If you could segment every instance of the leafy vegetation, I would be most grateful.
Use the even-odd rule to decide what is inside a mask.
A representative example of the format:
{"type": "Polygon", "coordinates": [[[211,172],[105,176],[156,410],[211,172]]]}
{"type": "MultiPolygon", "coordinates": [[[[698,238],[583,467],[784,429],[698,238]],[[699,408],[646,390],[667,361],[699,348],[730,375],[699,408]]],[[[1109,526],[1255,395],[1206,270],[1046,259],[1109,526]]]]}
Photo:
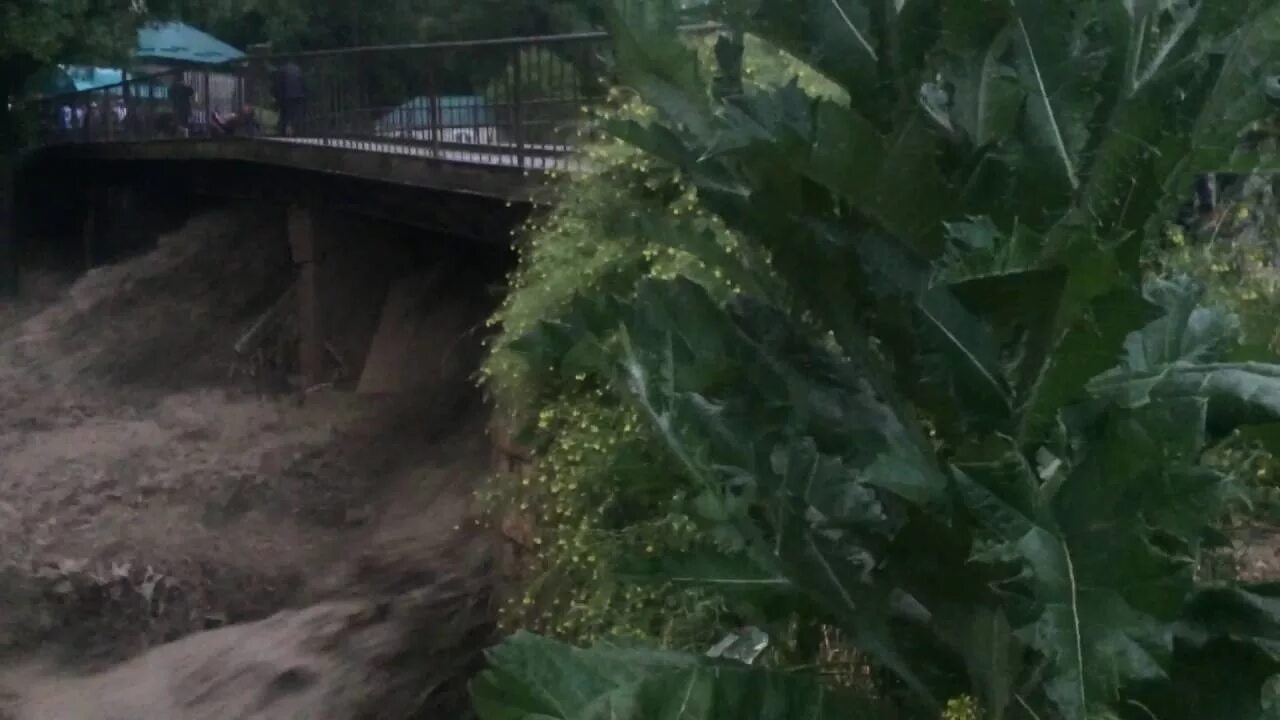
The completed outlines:
{"type": "MultiPolygon", "coordinates": [[[[512,600],[505,614],[508,623],[576,641],[590,641],[605,635],[659,637],[668,646],[692,648],[711,642],[722,629],[723,601],[714,593],[690,593],[687,587],[655,585],[641,587],[611,571],[623,558],[664,557],[684,551],[694,528],[684,503],[661,474],[678,474],[662,448],[638,430],[642,422],[635,410],[584,376],[530,372],[518,342],[545,319],[562,315],[576,295],[602,292],[605,286],[631,285],[645,277],[694,277],[724,300],[734,291],[730,280],[690,253],[649,239],[661,235],[697,235],[725,252],[742,252],[741,243],[712,215],[699,207],[677,174],[613,137],[584,137],[590,168],[563,187],[554,211],[523,228],[530,241],[520,247],[524,258],[506,303],[492,322],[503,325],[483,370],[487,385],[512,426],[527,425],[538,453],[538,471],[518,480],[499,477],[483,497],[496,512],[510,510],[538,521],[534,539],[540,554],[526,596],[512,600]],[[658,188],[676,188],[671,194],[654,192],[658,188]]],[[[748,38],[745,69],[761,87],[777,87],[793,75],[794,62],[748,38]]],[[[601,119],[644,118],[653,110],[638,100],[616,93],[601,119]]],[[[832,92],[831,84],[809,76],[801,84],[818,93],[832,92]]],[[[710,44],[697,48],[704,62],[711,62],[710,44]]]]}
{"type": "Polygon", "coordinates": [[[1212,214],[1190,228],[1173,226],[1168,229],[1165,240],[1166,247],[1156,255],[1162,271],[1188,275],[1205,287],[1210,301],[1233,308],[1241,316],[1243,341],[1271,352],[1280,351],[1280,337],[1272,312],[1280,298],[1280,277],[1276,272],[1280,251],[1275,241],[1280,235],[1280,218],[1273,183],[1268,175],[1256,175],[1243,178],[1220,199],[1212,214]]]}
{"type": "Polygon", "coordinates": [[[87,58],[116,58],[123,55],[134,40],[134,29],[146,19],[145,4],[119,0],[100,1],[88,0],[61,0],[54,2],[27,0],[8,0],[0,4],[0,101],[0,153],[9,149],[19,141],[16,124],[8,106],[8,100],[17,95],[27,78],[46,63],[75,61],[87,58]]]}
{"type": "MultiPolygon", "coordinates": [[[[748,667],[601,640],[589,651],[522,634],[493,653],[493,667],[473,688],[483,718],[823,717],[1144,718],[1262,718],[1268,681],[1280,673],[1276,588],[1204,582],[1196,575],[1232,488],[1230,478],[1204,462],[1205,453],[1238,428],[1280,415],[1280,369],[1242,351],[1237,317],[1205,303],[1198,285],[1183,279],[1142,281],[1142,244],[1162,231],[1196,170],[1238,164],[1236,134],[1265,111],[1262,78],[1279,49],[1280,5],[1242,0],[1214,3],[1029,0],[1017,3],[801,3],[789,0],[722,3],[721,19],[798,59],[841,91],[821,96],[794,83],[768,87],[745,81],[741,37],[729,32],[716,44],[712,72],[671,33],[615,24],[619,78],[648,108],[607,122],[644,173],[631,176],[637,196],[670,209],[677,198],[722,234],[652,213],[603,227],[618,260],[599,262],[586,280],[554,282],[544,257],[595,250],[537,246],[502,320],[509,323],[493,360],[530,392],[531,416],[574,393],[615,410],[613,445],[641,449],[626,465],[540,466],[552,494],[584,498],[573,512],[596,521],[597,537],[617,538],[655,516],[677,515],[693,527],[655,552],[612,553],[592,569],[594,581],[621,587],[693,588],[723,602],[723,622],[755,623],[786,642],[798,665],[827,662],[831,636],[876,668],[874,683],[797,671],[783,662],[748,667]],[[556,482],[605,482],[603,498],[556,482]]],[[[551,415],[543,442],[564,434],[551,415]]]]}
{"type": "MultiPolygon", "coordinates": [[[[1167,232],[1163,249],[1151,255],[1159,272],[1188,275],[1205,288],[1206,300],[1232,309],[1239,319],[1239,330],[1243,348],[1237,353],[1246,357],[1268,357],[1280,351],[1275,312],[1280,300],[1280,272],[1277,268],[1280,217],[1272,180],[1267,174],[1236,177],[1224,185],[1212,212],[1186,227],[1172,226],[1167,232]]],[[[1238,433],[1212,451],[1209,461],[1245,480],[1241,487],[1242,506],[1236,514],[1241,523],[1250,523],[1262,518],[1273,523],[1280,517],[1280,463],[1273,452],[1280,448],[1272,441],[1269,427],[1238,433]]]]}
{"type": "Polygon", "coordinates": [[[205,28],[229,42],[242,45],[268,41],[281,50],[314,50],[354,46],[531,35],[549,31],[554,25],[571,21],[573,14],[567,4],[550,1],[515,3],[485,0],[463,3],[434,0],[329,0],[322,2],[305,2],[300,0],[172,0],[175,7],[170,13],[205,28]]]}
{"type": "MultiPolygon", "coordinates": [[[[472,0],[464,3],[451,0],[324,0],[315,3],[304,0],[166,0],[152,9],[159,16],[181,18],[206,29],[232,44],[241,45],[270,41],[278,50],[317,50],[352,46],[518,37],[583,31],[598,27],[580,2],[572,0],[472,0]]],[[[617,4],[634,17],[667,17],[677,9],[671,0],[617,0],[617,4]]]]}

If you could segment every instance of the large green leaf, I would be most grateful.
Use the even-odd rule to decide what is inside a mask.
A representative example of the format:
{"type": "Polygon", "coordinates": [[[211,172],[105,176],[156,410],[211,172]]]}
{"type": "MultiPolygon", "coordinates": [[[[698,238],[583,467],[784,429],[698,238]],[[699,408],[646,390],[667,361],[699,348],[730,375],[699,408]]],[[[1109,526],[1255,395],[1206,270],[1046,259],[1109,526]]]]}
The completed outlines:
{"type": "Polygon", "coordinates": [[[1059,323],[1072,316],[1051,350],[1045,356],[1045,363],[1029,392],[1023,412],[1020,439],[1025,443],[1032,443],[1065,407],[1088,398],[1084,387],[1092,378],[1114,366],[1124,342],[1131,332],[1151,319],[1153,309],[1135,288],[1118,285],[1112,289],[1086,301],[1084,310],[1073,316],[1065,300],[1059,311],[1059,323]]]}
{"type": "MultiPolygon", "coordinates": [[[[664,158],[687,169],[708,204],[734,228],[754,238],[772,257],[774,270],[800,294],[801,305],[834,332],[846,350],[856,355],[860,331],[848,314],[832,311],[855,302],[862,292],[897,303],[920,319],[919,328],[928,338],[905,338],[909,344],[893,349],[904,372],[916,360],[917,344],[930,341],[957,360],[958,385],[982,390],[983,402],[1008,414],[1008,392],[982,325],[944,289],[928,289],[929,271],[919,254],[929,254],[941,235],[940,215],[922,214],[903,187],[917,188],[930,177],[931,156],[905,135],[886,148],[866,122],[829,102],[814,104],[793,86],[751,96],[725,113],[722,132],[713,140],[679,139],[657,126],[644,127],[634,124],[619,128],[633,144],[663,153],[664,158]],[[807,196],[797,193],[809,181],[834,184],[836,196],[826,217],[805,220],[807,196]],[[849,202],[875,223],[894,230],[903,240],[841,220],[835,203],[849,202]],[[755,180],[766,185],[754,194],[741,191],[755,180]],[[721,144],[697,147],[698,142],[721,144]]],[[[948,194],[937,188],[928,194],[935,199],[948,194]]],[[[685,243],[679,247],[700,254],[697,248],[685,243]]]]}
{"type": "Polygon", "coordinates": [[[883,530],[883,520],[865,507],[875,487],[909,501],[926,503],[940,499],[945,485],[930,456],[849,365],[796,333],[782,318],[761,307],[745,307],[737,318],[723,312],[717,320],[703,290],[689,283],[654,283],[641,289],[632,320],[625,324],[627,340],[622,359],[627,386],[675,457],[711,492],[725,483],[744,484],[760,499],[764,524],[751,533],[764,542],[752,549],[753,555],[838,619],[856,645],[895,671],[924,699],[933,699],[898,652],[889,627],[891,585],[873,583],[866,577],[875,556],[858,538],[883,530]],[[685,386],[683,370],[696,368],[699,356],[694,347],[715,343],[718,350],[701,357],[704,362],[734,361],[744,381],[696,388],[685,386]],[[787,443],[760,458],[754,449],[773,440],[787,443]],[[839,452],[837,457],[822,457],[820,447],[839,452]],[[669,360],[678,356],[686,359],[681,366],[669,360]]]}
{"type": "Polygon", "coordinates": [[[974,148],[983,148],[1006,138],[1015,128],[1026,97],[1025,90],[1019,85],[1016,71],[1004,62],[1012,37],[1012,32],[1001,25],[989,25],[990,30],[996,30],[988,39],[985,32],[979,41],[987,43],[985,49],[976,49],[982,46],[959,46],[947,63],[945,73],[955,87],[949,106],[948,123],[953,130],[962,131],[965,137],[974,148]]]}
{"type": "Polygon", "coordinates": [[[1066,273],[1062,268],[1049,268],[1040,270],[1016,270],[973,276],[949,285],[958,300],[989,324],[995,341],[1000,347],[1015,404],[1020,407],[1038,380],[1055,341],[1055,322],[1060,310],[1065,289],[1066,273]]]}
{"type": "MultiPolygon", "coordinates": [[[[895,207],[881,196],[886,193],[901,200],[914,197],[893,188],[919,183],[928,174],[913,170],[900,148],[920,146],[906,137],[892,148],[881,148],[868,127],[829,103],[818,105],[818,139],[801,134],[809,131],[808,106],[793,87],[771,96],[780,104],[794,103],[792,110],[780,109],[757,97],[749,103],[755,116],[739,110],[728,132],[740,139],[720,149],[718,155],[689,166],[692,177],[710,203],[732,227],[758,238],[774,259],[773,268],[801,294],[802,303],[850,349],[849,338],[859,333],[848,315],[831,311],[852,304],[861,293],[899,304],[917,322],[890,348],[900,369],[906,372],[923,352],[940,352],[947,358],[945,383],[962,389],[989,417],[1007,418],[1011,404],[1008,382],[985,324],[954,298],[949,287],[929,287],[930,269],[910,247],[928,251],[942,227],[937,217],[922,225],[918,205],[901,204],[899,221],[885,214],[895,207]],[[805,178],[835,181],[836,177],[851,178],[837,192],[867,211],[869,215],[908,238],[907,247],[881,232],[855,228],[835,218],[803,221],[802,197],[788,209],[786,185],[797,187],[805,178]],[[769,191],[754,197],[727,190],[724,178],[743,174],[769,178],[769,191]],[[749,152],[758,157],[751,168],[708,170],[709,165],[729,163],[738,152],[749,152]],[[836,169],[845,156],[857,159],[853,171],[836,169]],[[864,188],[858,187],[859,167],[865,167],[871,178],[864,188]],[[760,157],[776,157],[773,164],[761,164],[760,157]],[[923,231],[931,223],[937,230],[923,231]]],[[[627,138],[649,149],[664,146],[662,136],[633,124],[627,130],[627,138]]],[[[655,237],[715,262],[697,246],[676,237],[655,237]]],[[[671,149],[666,157],[677,164],[699,154],[698,148],[671,149]]],[[[884,316],[873,319],[890,325],[894,319],[884,316]]]]}
{"type": "Polygon", "coordinates": [[[1154,370],[1177,363],[1200,363],[1220,357],[1238,337],[1238,320],[1222,309],[1201,306],[1202,291],[1185,279],[1153,279],[1147,284],[1146,295],[1150,301],[1164,310],[1166,314],[1126,339],[1122,368],[1133,371],[1154,370]]]}
{"type": "Polygon", "coordinates": [[[1207,398],[1210,404],[1209,423],[1217,434],[1225,434],[1241,426],[1271,422],[1280,417],[1280,366],[1257,363],[1172,365],[1141,371],[1118,370],[1104,375],[1089,383],[1089,391],[1096,397],[1113,402],[1123,407],[1140,407],[1156,401],[1193,397],[1207,398]]]}
{"type": "MultiPolygon", "coordinates": [[[[1222,39],[1209,48],[1219,57],[1211,88],[1196,120],[1192,137],[1193,152],[1177,173],[1170,173],[1170,184],[1165,191],[1182,192],[1194,172],[1221,168],[1238,154],[1240,134],[1253,122],[1269,112],[1265,81],[1275,72],[1276,61],[1280,59],[1280,8],[1270,2],[1243,2],[1203,4],[1200,11],[1206,15],[1205,22],[1220,33],[1222,39]]],[[[1247,172],[1252,166],[1234,168],[1247,172]]]]}
{"type": "Polygon", "coordinates": [[[1025,174],[1046,197],[1069,198],[1082,182],[1082,153],[1089,139],[1088,122],[1101,98],[1094,87],[1100,68],[1098,55],[1088,53],[1089,45],[1084,42],[1087,24],[1092,21],[1092,1],[1073,5],[1056,0],[1022,0],[1014,3],[1013,42],[1018,71],[1028,95],[1027,115],[1029,138],[1034,148],[1046,154],[1042,162],[1026,164],[1026,168],[1043,168],[1042,172],[1025,174]]]}
{"type": "MultiPolygon", "coordinates": [[[[787,283],[806,292],[804,303],[852,352],[854,329],[828,311],[860,300],[851,287],[871,288],[876,299],[899,307],[868,315],[884,324],[871,330],[889,347],[899,374],[929,374],[913,400],[935,403],[942,387],[990,417],[1018,413],[1019,437],[1028,442],[1050,425],[1059,410],[1083,398],[1083,382],[1113,366],[1125,336],[1149,320],[1149,307],[1133,289],[1139,235],[1162,204],[1162,181],[1190,151],[1190,130],[1205,100],[1213,68],[1199,61],[1221,28],[1191,12],[1163,4],[1134,6],[1127,13],[1106,2],[1095,12],[1055,0],[1026,0],[1008,8],[947,8],[942,17],[942,46],[952,59],[942,65],[950,112],[943,124],[966,132],[972,157],[955,165],[943,159],[944,135],[932,132],[920,111],[898,108],[891,133],[876,129],[883,112],[814,101],[794,87],[749,93],[692,123],[686,119],[693,100],[674,100],[665,90],[647,96],[682,133],[677,140],[662,124],[628,129],[625,136],[685,169],[715,211],[733,227],[766,246],[787,283]],[[1055,220],[1048,230],[1046,256],[1026,267],[1063,267],[1067,272],[1056,319],[1010,378],[1003,373],[983,318],[948,300],[946,290],[920,295],[926,260],[938,254],[954,188],[1003,163],[1010,165],[1017,222],[1055,220]],[[800,218],[843,215],[844,206],[855,210],[883,233],[833,219],[817,224],[800,218]],[[918,337],[901,329],[904,306],[917,318],[918,337]],[[1020,122],[1011,124],[1018,93],[1026,98],[1020,122]],[[1018,73],[1019,92],[1004,68],[1018,73]],[[1004,147],[992,156],[986,146],[1004,147]]],[[[868,38],[891,37],[888,14],[867,10],[868,38]]],[[[775,26],[774,37],[805,38],[811,59],[820,45],[795,25],[775,26]]],[[[906,86],[919,86],[924,66],[910,62],[896,64],[906,86]]],[[[770,18],[788,3],[777,0],[760,5],[770,18]]],[[[998,237],[1027,237],[1016,228],[998,237]]]]}
{"type": "Polygon", "coordinates": [[[721,4],[726,17],[744,22],[743,28],[765,39],[819,70],[850,91],[851,105],[868,113],[877,122],[885,119],[878,110],[882,98],[879,86],[879,69],[882,53],[880,40],[884,33],[883,16],[873,10],[875,3],[864,0],[729,0],[721,4]]]}
{"type": "Polygon", "coordinates": [[[1238,336],[1236,318],[1219,309],[1199,306],[1200,290],[1185,281],[1152,281],[1148,288],[1148,296],[1166,311],[1164,315],[1128,337],[1125,344],[1126,353],[1116,368],[1088,382],[1088,390],[1095,397],[1130,409],[1177,399],[1198,397],[1208,400],[1208,424],[1217,434],[1224,434],[1244,425],[1274,422],[1280,415],[1280,367],[1262,363],[1209,363],[1229,349],[1238,336]]]}
{"type": "Polygon", "coordinates": [[[1015,582],[1034,598],[1037,616],[1018,630],[1018,636],[1051,662],[1045,690],[1065,718],[1082,718],[1111,701],[1127,684],[1164,678],[1164,665],[1172,651],[1172,624],[1192,591],[1193,545],[1169,540],[1195,538],[1222,504],[1222,479],[1196,468],[1204,444],[1206,402],[1199,399],[1187,399],[1104,416],[1090,432],[1095,438],[1087,456],[1059,458],[1066,463],[1042,477],[1012,455],[1004,463],[967,466],[956,472],[963,498],[977,518],[1002,540],[984,556],[991,559],[1016,560],[1026,571],[1015,582]]]}
{"type": "Polygon", "coordinates": [[[1224,720],[1268,720],[1276,717],[1276,688],[1267,684],[1280,674],[1280,602],[1275,585],[1249,587],[1211,587],[1198,592],[1189,600],[1184,621],[1178,626],[1175,651],[1167,679],[1138,686],[1119,707],[1125,710],[1126,720],[1155,717],[1170,720],[1198,720],[1202,718],[1220,718],[1224,720]]]}
{"type": "Polygon", "coordinates": [[[802,676],[670,652],[624,647],[603,643],[591,649],[580,649],[522,632],[488,652],[490,667],[471,683],[475,709],[481,720],[766,720],[841,720],[851,717],[872,719],[892,717],[886,708],[864,696],[827,687],[812,676],[802,676]]]}
{"type": "Polygon", "coordinates": [[[1199,8],[1185,2],[1158,2],[1104,3],[1098,14],[1096,32],[1109,47],[1103,72],[1109,92],[1104,95],[1092,122],[1096,128],[1086,151],[1087,181],[1081,189],[1079,210],[1103,237],[1118,237],[1127,232],[1143,232],[1153,215],[1167,210],[1164,185],[1171,169],[1191,150],[1191,132],[1214,74],[1206,56],[1207,42],[1216,32],[1199,8]]]}
{"type": "MultiPolygon", "coordinates": [[[[717,551],[696,549],[677,556],[668,556],[657,558],[637,558],[623,568],[628,579],[669,583],[679,587],[693,587],[721,590],[732,596],[778,596],[795,593],[795,586],[787,578],[769,571],[745,552],[717,551]]],[[[705,515],[702,519],[710,524],[730,521],[732,513],[723,507],[704,508],[705,515]]]]}
{"type": "Polygon", "coordinates": [[[1015,689],[1014,684],[1020,673],[1021,659],[1008,618],[1002,610],[991,608],[980,608],[967,619],[967,632],[959,637],[972,684],[989,720],[1002,720],[1014,702],[1015,689]]]}

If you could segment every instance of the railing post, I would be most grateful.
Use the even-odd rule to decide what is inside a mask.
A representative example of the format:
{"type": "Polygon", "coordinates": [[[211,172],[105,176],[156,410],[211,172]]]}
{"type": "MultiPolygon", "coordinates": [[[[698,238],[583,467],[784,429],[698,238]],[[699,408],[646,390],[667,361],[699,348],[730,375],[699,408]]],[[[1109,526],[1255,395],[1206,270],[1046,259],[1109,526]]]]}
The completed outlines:
{"type": "Polygon", "coordinates": [[[346,98],[348,105],[344,109],[340,127],[339,134],[348,137],[358,137],[358,119],[363,103],[363,94],[361,89],[363,85],[363,70],[362,53],[356,52],[351,57],[351,79],[352,85],[346,98]]]}
{"type": "Polygon", "coordinates": [[[105,139],[109,141],[113,140],[115,136],[115,125],[113,111],[113,101],[109,90],[104,90],[103,95],[102,104],[99,111],[104,128],[105,139]]]}
{"type": "Polygon", "coordinates": [[[213,105],[210,93],[210,74],[207,69],[202,71],[202,99],[204,108],[203,123],[204,132],[208,133],[212,122],[212,117],[213,105]]]}
{"type": "Polygon", "coordinates": [[[513,137],[515,144],[515,153],[518,166],[522,169],[526,169],[525,154],[523,93],[521,92],[522,80],[522,56],[521,47],[516,45],[512,66],[513,71],[512,98],[513,137]]]}
{"type": "MultiPolygon", "coordinates": [[[[248,60],[243,69],[241,105],[247,104],[253,107],[258,114],[258,122],[262,122],[262,115],[261,110],[266,107],[270,96],[269,77],[266,58],[271,54],[271,43],[250,45],[247,52],[248,60]]],[[[270,135],[274,129],[261,127],[260,131],[264,134],[270,135]]]]}
{"type": "Polygon", "coordinates": [[[135,108],[131,111],[134,116],[134,126],[138,140],[149,140],[152,134],[153,118],[153,81],[147,78],[141,86],[134,85],[135,108]]]}
{"type": "Polygon", "coordinates": [[[130,129],[135,121],[134,114],[134,104],[132,100],[131,86],[129,74],[126,70],[123,74],[121,93],[121,102],[124,108],[124,116],[121,122],[121,130],[125,139],[130,139],[132,135],[130,129]]]}
{"type": "Polygon", "coordinates": [[[441,157],[441,147],[443,135],[443,113],[441,107],[441,99],[434,66],[429,66],[428,73],[428,107],[430,119],[429,123],[431,143],[433,150],[433,154],[437,159],[441,157]]]}

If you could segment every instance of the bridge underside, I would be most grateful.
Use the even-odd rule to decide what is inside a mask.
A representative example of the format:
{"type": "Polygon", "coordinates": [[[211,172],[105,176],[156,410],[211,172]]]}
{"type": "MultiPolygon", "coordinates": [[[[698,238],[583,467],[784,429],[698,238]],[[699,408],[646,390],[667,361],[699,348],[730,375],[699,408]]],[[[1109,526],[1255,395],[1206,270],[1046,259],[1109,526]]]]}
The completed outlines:
{"type": "MultiPolygon", "coordinates": [[[[153,197],[155,204],[182,204],[180,197],[212,196],[267,202],[280,205],[318,207],[384,221],[477,242],[509,244],[511,230],[526,217],[542,187],[542,173],[503,167],[451,162],[339,148],[264,141],[217,140],[132,143],[103,143],[45,148],[28,157],[16,180],[21,225],[82,223],[93,192],[106,188],[123,189],[153,197]]],[[[27,231],[26,236],[47,234],[27,231]]]]}
{"type": "MultiPolygon", "coordinates": [[[[396,282],[416,288],[415,278],[441,276],[457,284],[463,276],[498,285],[511,264],[511,232],[529,214],[532,204],[518,193],[538,180],[518,171],[486,169],[478,181],[489,178],[481,193],[458,188],[458,180],[475,170],[443,163],[436,175],[419,160],[418,182],[397,182],[376,175],[374,164],[321,171],[300,167],[295,152],[314,158],[347,154],[331,148],[283,148],[289,153],[275,162],[255,154],[238,157],[234,151],[252,150],[250,143],[169,143],[48,148],[28,157],[16,179],[16,203],[28,256],[84,269],[121,259],[151,247],[159,236],[175,231],[203,207],[226,200],[250,202],[279,219],[279,242],[288,244],[294,261],[301,375],[311,384],[331,377],[335,346],[352,368],[369,350],[369,331],[382,309],[382,299],[396,282]]],[[[447,293],[470,297],[484,288],[444,289],[432,286],[429,306],[460,302],[447,293]]]]}
{"type": "Polygon", "coordinates": [[[549,154],[545,160],[526,156],[520,168],[515,157],[493,148],[466,147],[438,148],[389,142],[384,149],[366,141],[337,141],[330,139],[231,139],[82,143],[46,147],[33,154],[32,162],[160,162],[205,163],[230,162],[322,175],[368,180],[390,185],[468,195],[519,203],[537,202],[543,170],[555,168],[556,156],[549,154]]]}

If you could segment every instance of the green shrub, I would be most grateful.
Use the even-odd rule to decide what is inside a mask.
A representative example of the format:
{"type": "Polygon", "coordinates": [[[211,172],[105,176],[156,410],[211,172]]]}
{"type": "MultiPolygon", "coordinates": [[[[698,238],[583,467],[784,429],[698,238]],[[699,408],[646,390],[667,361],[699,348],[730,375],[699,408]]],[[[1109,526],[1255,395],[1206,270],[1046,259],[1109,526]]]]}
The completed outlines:
{"type": "MultiPolygon", "coordinates": [[[[686,549],[690,524],[678,486],[678,467],[657,485],[632,482],[669,465],[665,450],[637,431],[640,421],[634,410],[582,374],[539,374],[516,345],[543,324],[562,316],[577,296],[633,285],[643,278],[693,277],[724,300],[740,288],[716,266],[661,239],[665,237],[698,237],[703,247],[742,257],[767,277],[767,260],[747,258],[750,251],[716,217],[699,206],[690,187],[670,168],[611,136],[589,135],[583,151],[591,169],[561,180],[556,208],[522,228],[521,261],[506,301],[490,322],[500,327],[481,371],[485,384],[509,426],[522,428],[536,451],[537,468],[527,479],[495,478],[481,498],[495,513],[515,512],[538,518],[539,558],[524,596],[510,601],[504,613],[508,623],[580,642],[615,634],[657,636],[669,647],[692,648],[717,637],[729,615],[719,595],[674,585],[638,588],[621,571],[620,558],[662,556],[686,549]],[[603,517],[600,511],[608,497],[627,512],[603,517]]],[[[760,67],[752,82],[775,87],[795,77],[796,62],[750,38],[747,67],[760,67]]],[[[600,121],[650,116],[653,112],[632,94],[616,90],[600,121]]],[[[807,72],[801,83],[817,92],[835,92],[830,83],[807,72]]]]}
{"type": "MultiPolygon", "coordinates": [[[[713,93],[694,51],[672,42],[673,33],[614,27],[621,77],[655,112],[607,122],[659,174],[630,180],[645,197],[686,197],[733,232],[734,251],[676,223],[640,235],[686,256],[694,276],[602,271],[501,347],[522,361],[520,381],[538,406],[570,379],[622,409],[620,445],[643,448],[644,465],[590,473],[639,493],[615,506],[625,528],[657,513],[651,503],[671,488],[670,512],[697,525],[664,553],[620,552],[604,574],[657,588],[695,586],[821,664],[813,628],[831,627],[878,672],[874,694],[859,686],[836,689],[775,659],[766,670],[604,640],[586,651],[522,635],[496,651],[474,694],[484,718],[952,717],[1225,719],[1263,717],[1263,686],[1280,672],[1280,601],[1274,588],[1200,583],[1195,573],[1230,492],[1229,480],[1202,460],[1233,429],[1280,418],[1280,365],[1229,361],[1238,348],[1236,319],[1202,302],[1193,282],[1141,279],[1142,240],[1160,228],[1194,169],[1227,162],[1238,130],[1265,110],[1259,75],[1280,51],[1280,4],[1228,0],[1207,4],[1040,0],[1016,3],[806,3],[765,0],[720,5],[730,26],[753,31],[839,85],[844,97],[822,99],[794,85],[713,93]]],[[[728,36],[714,52],[731,81],[740,47],[728,36]]],[[[611,491],[592,485],[602,517],[614,516],[611,491]]]]}

